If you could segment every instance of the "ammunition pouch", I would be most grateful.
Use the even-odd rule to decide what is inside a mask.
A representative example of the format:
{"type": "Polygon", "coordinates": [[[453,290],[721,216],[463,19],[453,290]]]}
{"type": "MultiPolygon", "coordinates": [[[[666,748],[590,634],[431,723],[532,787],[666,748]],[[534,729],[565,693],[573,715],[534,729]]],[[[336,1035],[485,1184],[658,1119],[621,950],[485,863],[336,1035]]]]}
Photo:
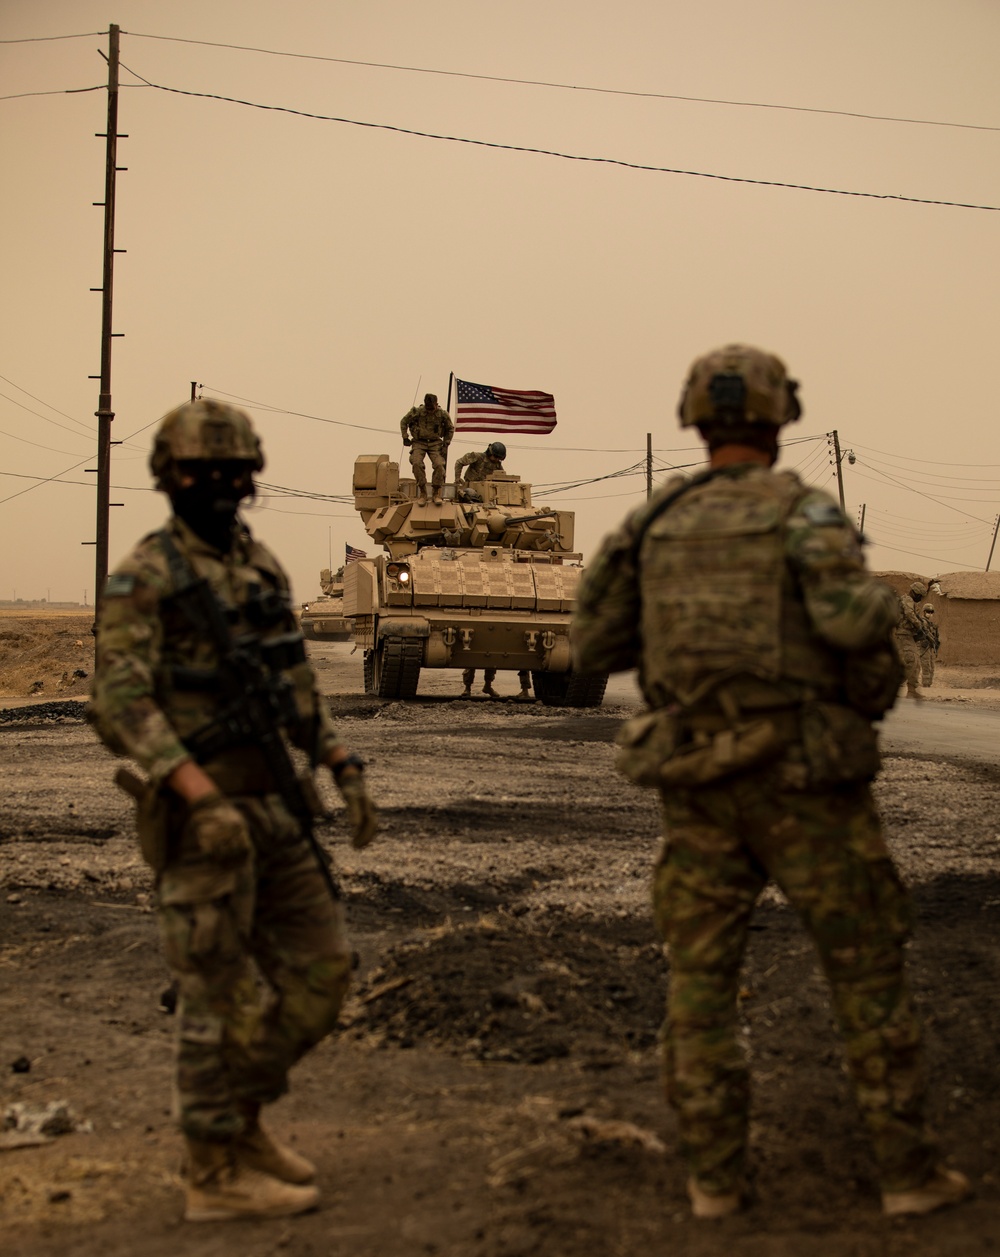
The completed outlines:
{"type": "Polygon", "coordinates": [[[870,781],[875,777],[881,765],[877,734],[869,717],[851,707],[835,703],[811,702],[803,706],[800,720],[802,745],[808,772],[808,786],[823,788],[847,783],[870,781]]]}
{"type": "Polygon", "coordinates": [[[890,641],[869,650],[853,653],[847,657],[844,667],[844,694],[847,705],[869,720],[881,718],[895,703],[899,689],[905,677],[905,670],[897,652],[890,641]]]}
{"type": "Polygon", "coordinates": [[[691,718],[667,708],[645,713],[627,722],[618,733],[616,767],[636,784],[652,787],[686,787],[708,785],[739,772],[766,764],[779,758],[795,738],[797,730],[796,713],[791,708],[772,711],[755,719],[732,722],[707,718],[691,718]]]}
{"type": "Polygon", "coordinates": [[[171,799],[166,792],[153,783],[142,779],[127,768],[121,766],[115,774],[115,783],[136,801],[136,822],[141,854],[154,873],[160,875],[168,863],[168,852],[172,818],[172,806],[171,799]]]}

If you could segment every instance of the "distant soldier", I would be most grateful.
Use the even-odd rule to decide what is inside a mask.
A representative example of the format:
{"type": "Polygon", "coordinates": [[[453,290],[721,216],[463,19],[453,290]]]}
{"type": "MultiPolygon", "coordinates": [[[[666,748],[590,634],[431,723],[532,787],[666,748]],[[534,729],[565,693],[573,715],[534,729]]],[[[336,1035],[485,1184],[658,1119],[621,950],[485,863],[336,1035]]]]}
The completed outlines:
{"type": "Polygon", "coordinates": [[[461,470],[465,470],[465,484],[488,479],[494,472],[503,472],[503,465],[506,455],[506,446],[498,441],[490,444],[485,451],[478,452],[471,451],[460,458],[454,465],[455,481],[458,485],[461,470]]]}
{"type": "Polygon", "coordinates": [[[921,684],[926,688],[933,684],[936,658],[939,651],[940,639],[940,631],[936,622],[935,609],[931,604],[925,604],[921,613],[925,622],[924,627],[927,637],[919,644],[919,656],[921,684]]]}
{"type": "Polygon", "coordinates": [[[447,452],[454,433],[454,424],[449,414],[439,407],[436,394],[427,393],[423,405],[411,408],[401,421],[403,445],[411,448],[410,461],[418,491],[418,501],[426,503],[428,494],[424,458],[429,455],[432,468],[433,501],[437,505],[443,505],[443,491],[446,475],[447,452]]]}
{"type": "MultiPolygon", "coordinates": [[[[498,698],[502,696],[492,687],[498,670],[494,666],[484,669],[484,683],[482,692],[491,698],[498,698]]],[[[520,687],[520,692],[516,697],[521,700],[531,699],[532,695],[529,670],[518,670],[518,676],[520,687]]],[[[476,670],[473,668],[463,669],[462,678],[464,687],[461,697],[466,698],[471,697],[471,690],[474,683],[476,670]]]]}
{"type": "Polygon", "coordinates": [[[130,773],[119,778],[140,796],[138,826],[143,853],[155,872],[160,931],[178,1008],[174,1104],[186,1145],[186,1220],[195,1221],[277,1217],[306,1211],[318,1203],[312,1163],[271,1137],[261,1122],[261,1109],[286,1093],[290,1066],[332,1031],[349,982],[351,958],[342,903],[308,840],[310,800],[298,778],[283,737],[331,772],[347,806],[355,847],[373,839],[377,824],[360,759],[340,741],[316,685],[289,602],[289,581],[274,555],[250,535],[237,514],[240,501],[254,496],[253,475],[264,467],[260,443],[245,413],[213,400],[196,400],[171,412],[159,426],[150,462],[157,488],[169,496],[173,513],[164,527],[145,536],[109,577],[99,609],[91,718],[108,748],[137,761],[149,777],[146,787],[130,773]]]}
{"type": "Polygon", "coordinates": [[[920,662],[920,648],[929,638],[926,627],[926,621],[919,608],[928,591],[925,583],[919,580],[912,583],[907,594],[898,597],[898,615],[893,637],[905,673],[908,697],[919,700],[923,697],[919,691],[921,667],[920,662]]]}

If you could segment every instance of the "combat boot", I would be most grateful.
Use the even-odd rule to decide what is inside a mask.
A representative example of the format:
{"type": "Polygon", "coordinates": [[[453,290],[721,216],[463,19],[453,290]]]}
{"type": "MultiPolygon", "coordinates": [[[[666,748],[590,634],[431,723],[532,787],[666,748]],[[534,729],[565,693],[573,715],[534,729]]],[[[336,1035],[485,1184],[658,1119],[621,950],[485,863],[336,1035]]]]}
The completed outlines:
{"type": "Polygon", "coordinates": [[[274,1140],[260,1124],[258,1111],[252,1110],[247,1114],[245,1130],[236,1138],[234,1145],[235,1154],[241,1164],[286,1183],[297,1184],[309,1183],[315,1178],[316,1170],[312,1163],[289,1147],[274,1140]]]}
{"type": "Polygon", "coordinates": [[[315,1186],[301,1186],[283,1182],[243,1163],[235,1156],[235,1144],[202,1141],[186,1138],[187,1149],[185,1221],[204,1222],[279,1217],[303,1213],[317,1206],[319,1197],[315,1186]]]}
{"type": "Polygon", "coordinates": [[[517,696],[518,700],[532,700],[533,696],[530,686],[527,686],[522,688],[517,696]]]}
{"type": "Polygon", "coordinates": [[[694,1217],[700,1219],[715,1219],[730,1216],[739,1212],[744,1206],[744,1192],[738,1188],[726,1193],[714,1194],[706,1192],[692,1176],[687,1183],[687,1190],[694,1217]]]}
{"type": "Polygon", "coordinates": [[[433,499],[433,503],[438,506],[443,506],[443,498],[441,489],[435,487],[433,499]]]}
{"type": "Polygon", "coordinates": [[[493,687],[491,683],[483,686],[482,693],[492,699],[500,698],[501,697],[497,691],[493,687]]]}
{"type": "Polygon", "coordinates": [[[971,1194],[971,1185],[965,1175],[939,1164],[921,1187],[902,1191],[882,1193],[882,1211],[887,1216],[916,1215],[928,1213],[943,1207],[958,1204],[971,1194]]]}
{"type": "Polygon", "coordinates": [[[460,695],[461,698],[471,698],[471,686],[465,686],[460,695]]]}

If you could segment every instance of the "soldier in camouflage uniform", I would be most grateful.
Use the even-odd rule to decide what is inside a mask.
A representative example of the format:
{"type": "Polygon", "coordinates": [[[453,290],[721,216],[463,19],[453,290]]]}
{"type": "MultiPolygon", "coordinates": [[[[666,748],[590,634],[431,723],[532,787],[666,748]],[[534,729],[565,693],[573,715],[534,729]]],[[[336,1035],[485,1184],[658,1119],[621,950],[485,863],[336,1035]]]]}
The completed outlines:
{"type": "Polygon", "coordinates": [[[377,824],[359,760],[338,738],[316,686],[290,606],[288,581],[276,558],[250,535],[237,516],[239,500],[254,495],[253,473],[263,467],[260,445],[245,414],[227,405],[204,399],[183,405],[162,420],[150,460],[157,487],[169,495],[174,513],[163,530],[147,535],[109,578],[99,609],[91,719],[111,750],[136,760],[150,779],[140,798],[139,827],[144,854],[155,870],[159,921],[166,959],[179,989],[176,1106],[186,1145],[186,1219],[196,1221],[295,1214],[315,1206],[314,1166],[271,1138],[260,1123],[260,1107],[284,1094],[290,1065],[332,1030],[349,981],[351,960],[342,908],[276,785],[272,759],[220,718],[219,648],[195,618],[184,590],[197,584],[233,635],[258,646],[268,675],[288,700],[281,719],[290,738],[314,763],[329,766],[347,805],[354,845],[371,842],[377,824]],[[260,1001],[251,961],[270,986],[269,999],[260,1001]]]}
{"type": "Polygon", "coordinates": [[[910,905],[888,853],[868,783],[879,766],[873,722],[894,700],[901,676],[889,640],[897,609],[893,592],[866,572],[857,535],[832,498],[788,473],[774,473],[780,426],[800,416],[795,386],[777,357],[737,344],[695,362],[679,407],[683,427],[696,426],[709,447],[709,470],[689,479],[676,478],[608,537],[582,579],[571,633],[574,667],[587,673],[637,668],[648,710],[622,729],[618,764],[635,782],[659,788],[666,836],[654,876],[654,909],[669,954],[670,985],[664,1035],[665,1082],[690,1170],[688,1192],[697,1218],[732,1214],[745,1204],[749,1074],[736,1036],[739,976],[753,908],[770,877],[780,886],[815,941],[845,1042],[848,1068],[875,1153],[886,1214],[925,1212],[967,1195],[965,1177],[944,1168],[924,1121],[924,1073],[920,1028],[904,978],[903,945],[910,931],[910,905]]]}
{"type": "Polygon", "coordinates": [[[465,484],[488,479],[494,472],[503,472],[503,463],[506,456],[506,446],[500,442],[493,442],[482,452],[471,451],[459,458],[454,465],[455,481],[458,485],[461,471],[465,470],[465,484]]]}
{"type": "Polygon", "coordinates": [[[897,617],[893,637],[905,673],[907,697],[918,700],[923,697],[919,691],[921,667],[921,649],[930,640],[925,621],[919,607],[928,592],[927,584],[919,580],[912,583],[908,594],[897,597],[897,617]]]}
{"type": "Polygon", "coordinates": [[[940,641],[940,631],[936,622],[935,608],[929,604],[925,604],[920,613],[924,621],[925,639],[919,644],[920,682],[925,688],[933,685],[936,658],[939,651],[940,641]]]}
{"type": "Polygon", "coordinates": [[[445,481],[448,448],[454,435],[454,424],[449,414],[439,407],[436,395],[429,393],[425,395],[423,406],[411,408],[401,421],[401,432],[404,446],[411,448],[410,461],[417,486],[419,502],[427,502],[427,484],[424,463],[425,455],[430,457],[432,469],[433,502],[438,505],[443,504],[443,489],[445,481]]]}

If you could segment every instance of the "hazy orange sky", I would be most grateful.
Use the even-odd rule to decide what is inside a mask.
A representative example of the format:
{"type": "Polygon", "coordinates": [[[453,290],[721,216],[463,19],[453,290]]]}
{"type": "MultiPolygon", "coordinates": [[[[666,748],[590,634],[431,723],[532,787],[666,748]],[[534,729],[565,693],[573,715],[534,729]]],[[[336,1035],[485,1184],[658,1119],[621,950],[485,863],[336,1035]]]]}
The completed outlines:
{"type": "MultiPolygon", "coordinates": [[[[310,494],[347,495],[357,453],[401,454],[398,421],[419,392],[447,393],[449,371],[476,382],[553,392],[560,421],[552,436],[509,441],[508,469],[537,484],[598,480],[547,500],[577,511],[577,543],[586,553],[645,492],[641,474],[600,481],[641,461],[651,431],[658,468],[699,462],[698,450],[676,430],[675,401],[691,358],[727,340],[747,340],[778,352],[800,380],[805,419],[788,430],[783,464],[836,491],[824,433],[840,431],[848,514],[865,506],[872,567],[937,572],[984,567],[1000,502],[1000,434],[995,420],[1000,213],[666,173],[406,135],[385,127],[750,180],[1000,207],[1000,7],[988,0],[843,0],[836,4],[571,0],[359,0],[355,3],[245,0],[0,1],[0,40],[41,40],[0,45],[3,295],[0,347],[0,598],[93,599],[94,465],[100,334],[102,216],[106,92],[64,93],[105,84],[108,24],[122,26],[119,165],[115,300],[114,433],[111,564],[167,513],[145,470],[152,424],[200,383],[206,396],[245,398],[266,444],[265,482],[310,494]],[[366,127],[157,90],[135,76],[168,87],[367,123],[366,127]],[[182,41],[252,46],[257,53],[182,41]]],[[[266,493],[248,515],[255,532],[280,552],[300,601],[318,592],[318,572],[348,544],[373,549],[350,505],[266,493]]],[[[492,439],[478,434],[453,446],[454,456],[492,439]]]]}

